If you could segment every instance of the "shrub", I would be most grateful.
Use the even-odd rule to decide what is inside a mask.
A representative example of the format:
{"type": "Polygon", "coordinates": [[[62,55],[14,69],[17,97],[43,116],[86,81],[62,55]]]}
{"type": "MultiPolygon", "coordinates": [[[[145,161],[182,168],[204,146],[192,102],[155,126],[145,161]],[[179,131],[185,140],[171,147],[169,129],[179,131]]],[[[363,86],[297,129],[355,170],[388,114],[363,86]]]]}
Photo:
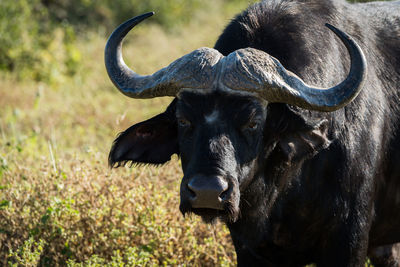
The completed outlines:
{"type": "Polygon", "coordinates": [[[158,0],[149,0],[145,1],[139,0],[43,0],[43,3],[49,11],[50,17],[53,23],[67,23],[73,25],[79,30],[93,29],[97,30],[102,27],[112,30],[114,26],[136,15],[151,11],[159,13],[151,22],[156,23],[167,29],[177,25],[188,22],[193,15],[201,8],[203,8],[207,5],[205,1],[197,0],[176,0],[172,1],[158,0]]]}
{"type": "Polygon", "coordinates": [[[73,28],[65,24],[54,25],[50,22],[48,12],[39,0],[6,0],[0,2],[0,71],[15,72],[19,78],[41,81],[52,83],[61,82],[64,75],[70,75],[76,72],[80,58],[80,54],[74,45],[75,35],[73,28]]]}
{"type": "Polygon", "coordinates": [[[75,43],[77,32],[82,39],[86,36],[88,31],[103,32],[109,32],[117,25],[123,21],[135,15],[153,10],[159,13],[150,22],[159,24],[165,29],[172,29],[174,25],[180,25],[189,21],[197,10],[206,6],[201,0],[178,0],[174,1],[154,0],[144,1],[138,0],[26,0],[2,0],[0,4],[0,61],[0,71],[4,71],[16,73],[17,77],[21,79],[41,81],[52,84],[59,84],[63,82],[66,76],[72,76],[77,72],[81,61],[81,54],[75,43]]]}

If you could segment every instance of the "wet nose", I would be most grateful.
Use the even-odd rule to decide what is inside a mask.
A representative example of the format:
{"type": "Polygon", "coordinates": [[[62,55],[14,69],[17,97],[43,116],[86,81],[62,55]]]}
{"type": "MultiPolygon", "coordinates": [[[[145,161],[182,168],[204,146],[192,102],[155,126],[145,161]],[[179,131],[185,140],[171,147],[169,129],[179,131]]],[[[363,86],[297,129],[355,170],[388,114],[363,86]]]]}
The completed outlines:
{"type": "Polygon", "coordinates": [[[227,182],[221,177],[211,177],[199,175],[192,178],[187,185],[189,193],[189,199],[191,204],[193,208],[206,208],[223,210],[223,203],[227,195],[229,187],[227,182]]]}

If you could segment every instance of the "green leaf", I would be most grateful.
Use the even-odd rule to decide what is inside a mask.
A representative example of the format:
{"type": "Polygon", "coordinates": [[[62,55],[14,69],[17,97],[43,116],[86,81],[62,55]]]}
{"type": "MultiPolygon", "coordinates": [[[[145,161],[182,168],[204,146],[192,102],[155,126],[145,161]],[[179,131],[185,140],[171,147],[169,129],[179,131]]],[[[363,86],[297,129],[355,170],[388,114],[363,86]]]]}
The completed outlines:
{"type": "Polygon", "coordinates": [[[4,209],[10,206],[11,206],[11,202],[7,200],[4,200],[0,201],[0,209],[4,209]]]}

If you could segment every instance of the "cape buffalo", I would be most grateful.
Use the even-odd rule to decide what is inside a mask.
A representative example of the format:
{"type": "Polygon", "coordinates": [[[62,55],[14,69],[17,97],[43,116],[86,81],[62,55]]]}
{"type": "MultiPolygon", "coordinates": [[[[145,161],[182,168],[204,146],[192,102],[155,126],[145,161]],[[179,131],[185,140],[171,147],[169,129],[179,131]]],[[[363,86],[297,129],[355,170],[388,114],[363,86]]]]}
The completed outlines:
{"type": "Polygon", "coordinates": [[[136,25],[154,13],[148,13],[134,18],[119,26],[111,35],[105,48],[105,62],[108,73],[115,86],[125,95],[135,98],[148,98],[162,96],[176,96],[164,113],[132,126],[118,136],[111,149],[109,160],[111,167],[127,163],[163,164],[174,154],[180,155],[184,175],[180,191],[182,213],[195,213],[208,222],[219,219],[227,223],[236,251],[239,266],[299,266],[314,262],[319,266],[363,266],[368,255],[375,265],[395,266],[399,263],[400,219],[400,1],[351,4],[341,0],[271,0],[254,4],[233,19],[220,36],[213,48],[200,48],[182,57],[152,75],[140,76],[126,66],[122,58],[121,43],[126,34],[136,25]]]}

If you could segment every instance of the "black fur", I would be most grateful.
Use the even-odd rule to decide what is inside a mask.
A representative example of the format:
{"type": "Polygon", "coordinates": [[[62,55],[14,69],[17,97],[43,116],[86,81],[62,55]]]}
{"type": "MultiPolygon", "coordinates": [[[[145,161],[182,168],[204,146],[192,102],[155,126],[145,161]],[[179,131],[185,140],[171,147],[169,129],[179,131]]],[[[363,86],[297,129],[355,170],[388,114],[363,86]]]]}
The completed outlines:
{"type": "MultiPolygon", "coordinates": [[[[277,58],[287,68],[312,85],[324,87],[335,85],[344,79],[348,72],[349,60],[345,47],[323,24],[329,23],[351,35],[363,49],[368,63],[367,81],[361,93],[352,103],[337,111],[329,113],[313,112],[282,104],[265,104],[249,97],[228,93],[199,94],[191,92],[184,93],[170,105],[167,112],[171,127],[167,127],[169,136],[177,135],[178,148],[168,151],[181,154],[184,173],[181,192],[181,211],[194,212],[209,221],[216,217],[224,219],[230,230],[237,254],[238,264],[244,266],[299,266],[314,262],[319,266],[362,266],[368,254],[377,265],[393,263],[393,254],[379,259],[380,246],[385,246],[385,252],[400,240],[400,2],[376,2],[361,4],[352,4],[339,0],[282,0],[262,2],[251,6],[231,21],[216,43],[215,48],[225,55],[240,48],[251,47],[262,50],[277,58]],[[224,211],[202,210],[192,209],[187,201],[186,183],[197,172],[225,176],[232,189],[224,211]],[[220,111],[219,124],[210,128],[200,119],[216,108],[220,111]],[[253,112],[257,118],[266,118],[255,127],[248,127],[246,120],[251,120],[253,112]],[[180,125],[168,110],[176,110],[177,117],[190,122],[180,125]],[[221,142],[212,150],[210,143],[221,142]]],[[[151,162],[150,158],[135,158],[134,162],[151,162]]],[[[111,156],[111,165],[124,159],[111,156]]],[[[157,146],[147,147],[157,152],[157,146]]],[[[117,139],[112,152],[119,143],[117,139]]],[[[136,143],[131,149],[141,145],[136,143]]]]}
{"type": "Polygon", "coordinates": [[[166,111],[150,119],[132,126],[120,134],[113,143],[109,156],[109,163],[110,167],[117,167],[128,164],[139,164],[143,163],[148,164],[162,164],[170,160],[172,154],[179,153],[177,138],[177,131],[175,113],[175,101],[173,101],[166,111]]]}

